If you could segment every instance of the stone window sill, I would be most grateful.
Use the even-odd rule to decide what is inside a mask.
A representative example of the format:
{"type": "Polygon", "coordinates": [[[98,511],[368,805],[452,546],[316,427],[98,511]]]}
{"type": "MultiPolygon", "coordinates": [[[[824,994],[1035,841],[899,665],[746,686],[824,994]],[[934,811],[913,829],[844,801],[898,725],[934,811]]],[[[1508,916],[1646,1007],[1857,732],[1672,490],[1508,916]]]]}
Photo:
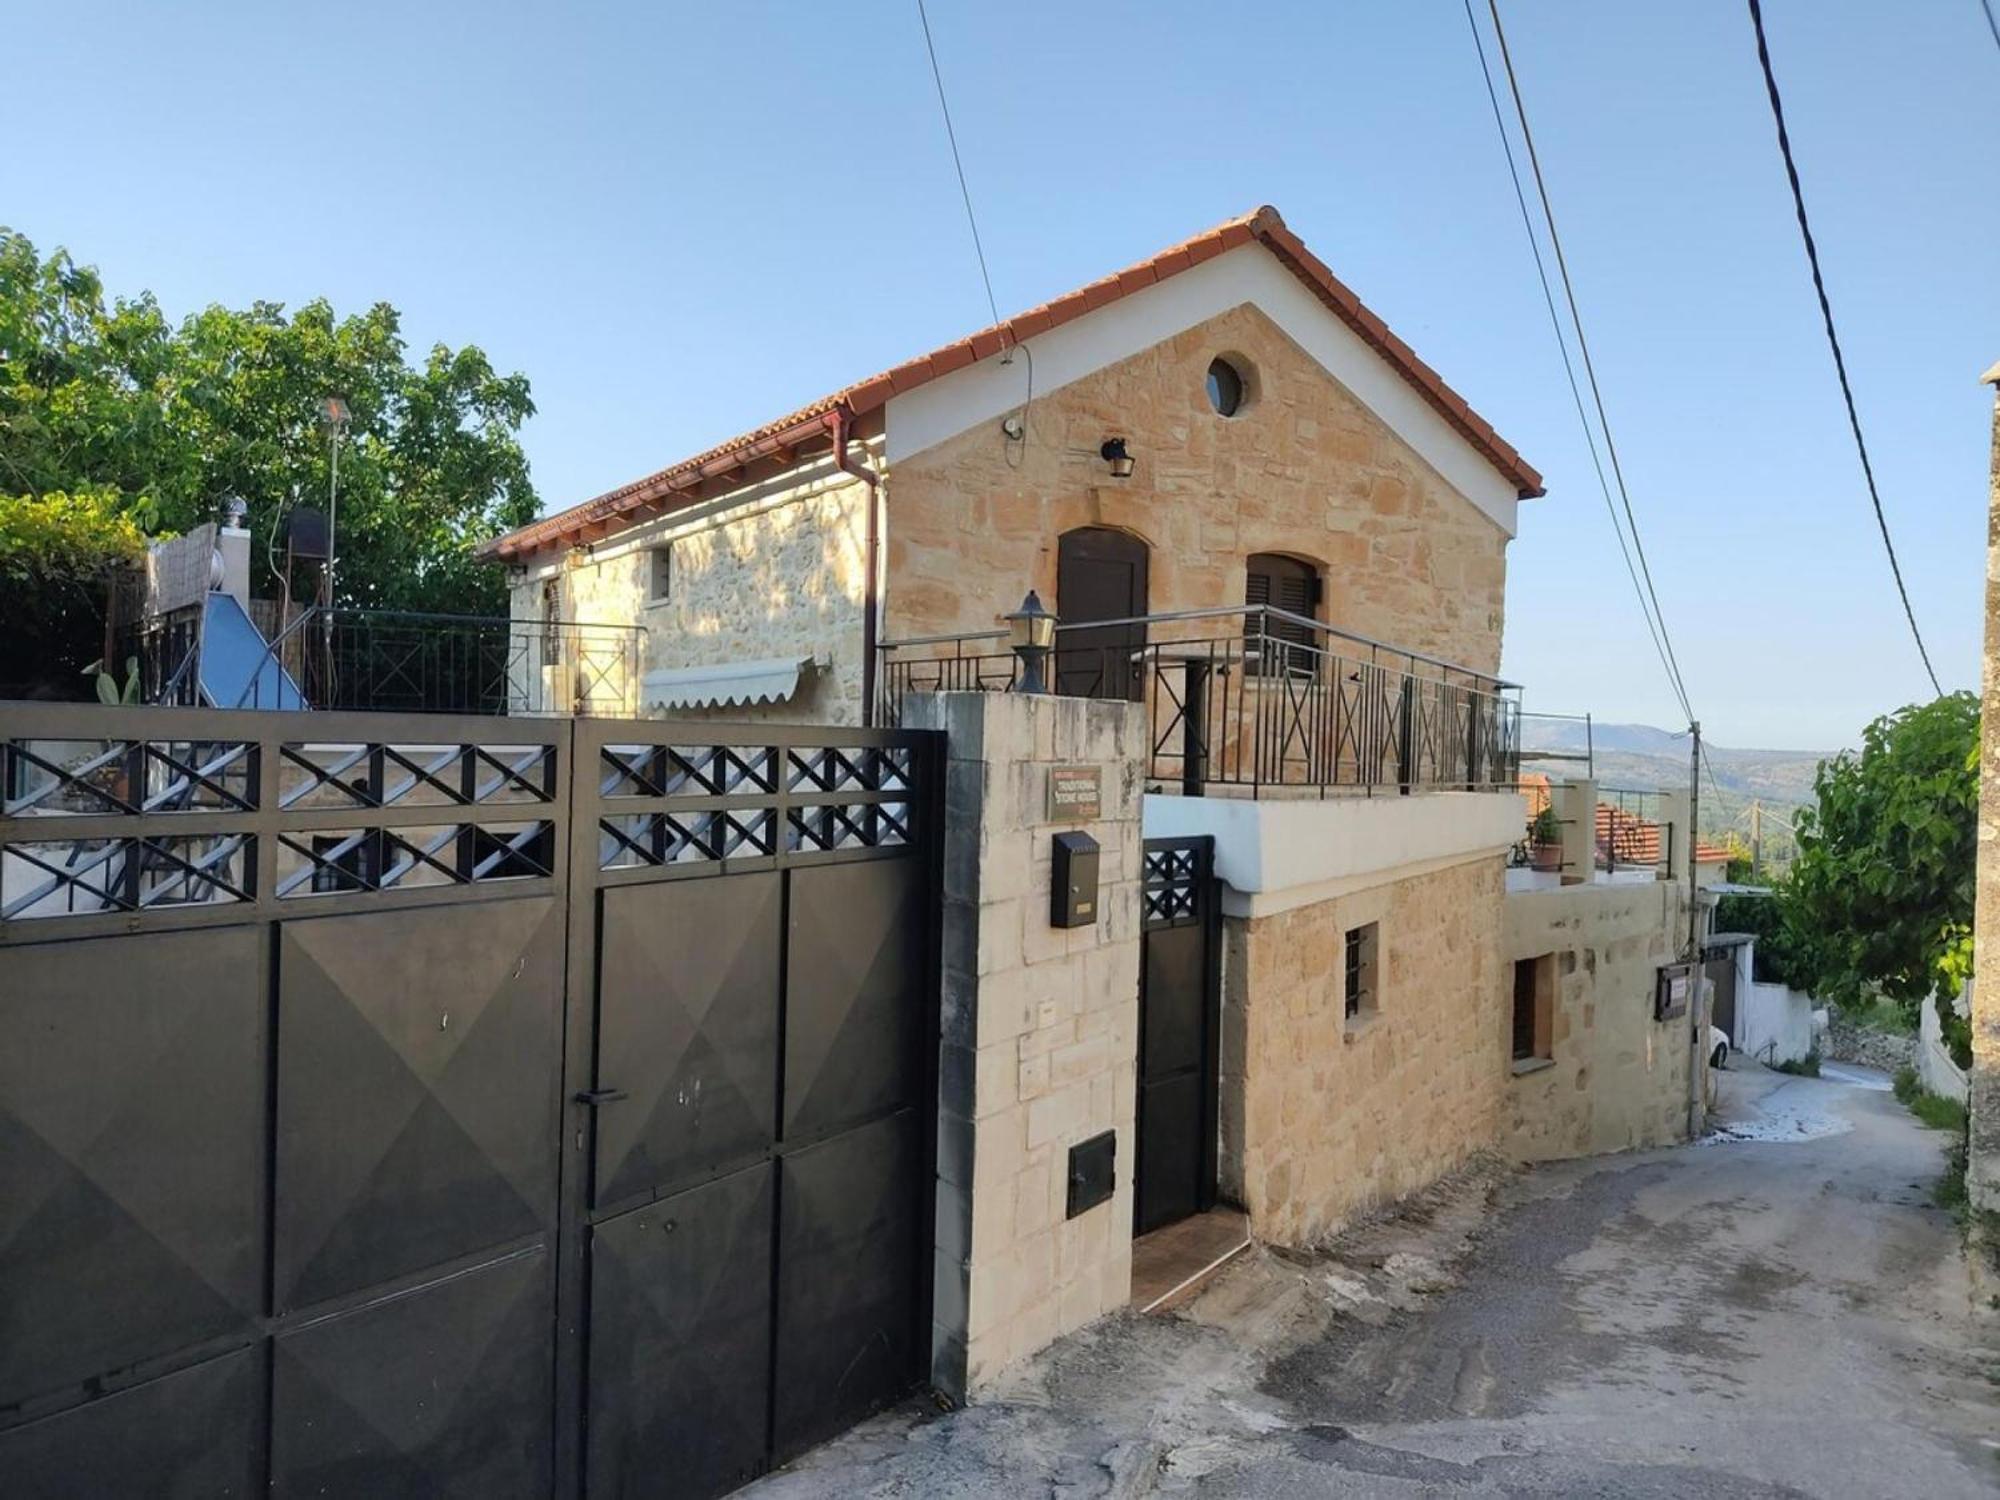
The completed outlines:
{"type": "Polygon", "coordinates": [[[1369,1034],[1377,1024],[1380,1018],[1380,1011],[1365,1011],[1354,1017],[1344,1019],[1343,1040],[1345,1044],[1353,1043],[1369,1034]]]}
{"type": "Polygon", "coordinates": [[[1513,1060],[1511,1064],[1511,1073],[1513,1077],[1522,1077],[1552,1068],[1554,1064],[1553,1058],[1527,1058],[1513,1060]]]}

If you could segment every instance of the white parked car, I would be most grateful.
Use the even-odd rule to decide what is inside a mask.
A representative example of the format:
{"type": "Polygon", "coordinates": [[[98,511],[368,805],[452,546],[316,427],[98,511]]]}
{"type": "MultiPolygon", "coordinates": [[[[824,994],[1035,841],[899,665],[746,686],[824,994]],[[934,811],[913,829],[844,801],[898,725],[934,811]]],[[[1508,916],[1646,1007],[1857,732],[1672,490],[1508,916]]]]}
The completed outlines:
{"type": "Polygon", "coordinates": [[[1712,1024],[1709,1028],[1710,1051],[1709,1058],[1710,1067],[1716,1069],[1724,1069],[1731,1047],[1730,1035],[1712,1024]]]}

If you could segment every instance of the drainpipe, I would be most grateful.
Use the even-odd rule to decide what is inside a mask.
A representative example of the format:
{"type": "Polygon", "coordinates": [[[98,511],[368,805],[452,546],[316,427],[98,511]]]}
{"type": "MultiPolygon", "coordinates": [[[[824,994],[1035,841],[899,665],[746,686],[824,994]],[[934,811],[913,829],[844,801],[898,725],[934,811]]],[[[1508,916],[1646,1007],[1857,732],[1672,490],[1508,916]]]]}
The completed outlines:
{"type": "Polygon", "coordinates": [[[853,414],[843,402],[829,413],[826,420],[832,439],[832,454],[836,468],[866,484],[868,491],[868,509],[866,525],[862,684],[862,726],[869,727],[875,723],[879,592],[879,528],[880,480],[872,470],[849,459],[848,447],[853,435],[853,414]]]}

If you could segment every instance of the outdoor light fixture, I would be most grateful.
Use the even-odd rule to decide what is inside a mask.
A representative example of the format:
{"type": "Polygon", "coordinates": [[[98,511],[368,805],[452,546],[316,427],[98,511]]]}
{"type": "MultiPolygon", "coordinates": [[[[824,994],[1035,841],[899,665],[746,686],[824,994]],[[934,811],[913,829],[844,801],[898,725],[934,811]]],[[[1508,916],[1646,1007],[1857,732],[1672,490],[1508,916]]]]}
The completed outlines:
{"type": "Polygon", "coordinates": [[[1010,646],[1021,662],[1021,675],[1013,690],[1023,693],[1046,694],[1048,690],[1044,667],[1054,640],[1057,617],[1046,610],[1035,591],[1030,589],[1018,611],[1003,616],[1009,628],[1010,646]]]}
{"type": "Polygon", "coordinates": [[[1127,453],[1126,440],[1120,436],[1105,440],[1100,449],[1100,456],[1108,462],[1113,478],[1124,479],[1132,476],[1136,461],[1127,453]]]}
{"type": "Polygon", "coordinates": [[[231,493],[223,498],[220,507],[221,517],[225,528],[243,528],[248,509],[247,502],[239,495],[231,493]]]}

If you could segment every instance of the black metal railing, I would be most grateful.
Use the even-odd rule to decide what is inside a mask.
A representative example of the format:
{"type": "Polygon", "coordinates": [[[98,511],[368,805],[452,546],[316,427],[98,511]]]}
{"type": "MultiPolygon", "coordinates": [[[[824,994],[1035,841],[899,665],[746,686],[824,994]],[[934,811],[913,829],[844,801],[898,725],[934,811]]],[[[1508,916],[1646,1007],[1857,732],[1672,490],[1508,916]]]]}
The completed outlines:
{"type": "Polygon", "coordinates": [[[1656,790],[1609,787],[1599,787],[1595,815],[1594,845],[1596,867],[1605,870],[1640,868],[1666,869],[1673,863],[1674,841],[1680,831],[1662,816],[1666,806],[1664,794],[1656,790]]]}
{"type": "MultiPolygon", "coordinates": [[[[490,617],[312,607],[297,614],[263,645],[260,660],[237,664],[228,677],[243,685],[222,708],[297,708],[292,690],[312,709],[526,716],[559,715],[636,717],[640,712],[646,634],[645,627],[490,617]]],[[[171,629],[155,627],[134,635],[132,649],[141,661],[147,701],[192,706],[203,702],[197,665],[201,645],[199,627],[176,621],[171,629]]]]}
{"type": "MultiPolygon", "coordinates": [[[[1048,669],[1051,690],[1059,695],[1133,700],[1145,704],[1150,732],[1150,785],[1191,795],[1227,790],[1251,795],[1429,789],[1511,790],[1518,782],[1520,713],[1517,686],[1450,662],[1340,631],[1271,606],[1249,606],[1060,625],[1048,669]]],[[[883,722],[899,723],[902,701],[912,692],[1011,690],[1018,678],[1018,661],[998,631],[885,642],[881,677],[883,722]]]]}

